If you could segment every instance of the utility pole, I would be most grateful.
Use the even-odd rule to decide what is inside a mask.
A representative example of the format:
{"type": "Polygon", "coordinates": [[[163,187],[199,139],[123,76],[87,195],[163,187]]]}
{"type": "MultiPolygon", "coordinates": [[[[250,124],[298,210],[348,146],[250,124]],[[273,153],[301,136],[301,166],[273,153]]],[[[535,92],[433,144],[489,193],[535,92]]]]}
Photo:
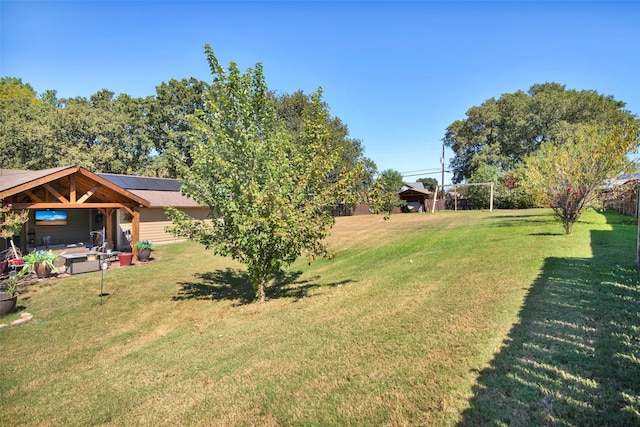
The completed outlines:
{"type": "Polygon", "coordinates": [[[442,194],[444,198],[444,183],[445,163],[445,147],[444,142],[443,140],[442,149],[442,155],[441,159],[442,173],[441,178],[442,194]]]}

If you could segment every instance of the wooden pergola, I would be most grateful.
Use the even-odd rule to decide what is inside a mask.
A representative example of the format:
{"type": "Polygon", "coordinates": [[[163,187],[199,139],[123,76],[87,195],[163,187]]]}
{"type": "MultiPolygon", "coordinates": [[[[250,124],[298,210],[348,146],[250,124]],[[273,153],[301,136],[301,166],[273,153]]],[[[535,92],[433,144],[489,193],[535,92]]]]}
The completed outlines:
{"type": "Polygon", "coordinates": [[[108,181],[80,166],[68,166],[36,171],[5,171],[0,177],[0,199],[4,205],[11,204],[13,209],[95,209],[106,218],[105,229],[105,235],[112,236],[114,228],[113,213],[118,209],[124,209],[132,216],[131,244],[134,254],[137,258],[137,252],[134,245],[139,239],[140,208],[151,206],[148,201],[108,181]]]}

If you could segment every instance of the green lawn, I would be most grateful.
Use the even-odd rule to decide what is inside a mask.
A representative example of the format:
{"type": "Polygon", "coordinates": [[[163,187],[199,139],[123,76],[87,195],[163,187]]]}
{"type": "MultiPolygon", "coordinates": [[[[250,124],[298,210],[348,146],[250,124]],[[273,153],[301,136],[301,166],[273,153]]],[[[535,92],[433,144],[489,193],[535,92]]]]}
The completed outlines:
{"type": "Polygon", "coordinates": [[[393,215],[389,222],[375,216],[339,218],[329,242],[337,254],[335,259],[296,263],[269,290],[266,304],[256,303],[243,266],[210,254],[198,245],[187,243],[158,246],[152,263],[111,270],[104,275],[104,299],[100,304],[100,272],[41,282],[18,300],[23,310],[35,315],[29,325],[0,329],[0,425],[239,425],[361,426],[378,425],[640,425],[640,300],[636,260],[637,228],[625,216],[587,212],[568,237],[548,210],[393,215]]]}

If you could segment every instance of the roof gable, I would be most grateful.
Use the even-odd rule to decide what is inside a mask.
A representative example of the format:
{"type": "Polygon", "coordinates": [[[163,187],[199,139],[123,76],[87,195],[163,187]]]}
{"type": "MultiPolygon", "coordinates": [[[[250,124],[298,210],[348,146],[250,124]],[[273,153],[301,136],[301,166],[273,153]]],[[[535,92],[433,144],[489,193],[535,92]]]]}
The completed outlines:
{"type": "Polygon", "coordinates": [[[149,202],[127,190],[120,187],[80,166],[67,166],[35,171],[0,170],[0,198],[20,207],[39,207],[64,205],[68,207],[119,206],[149,206],[149,202]]]}

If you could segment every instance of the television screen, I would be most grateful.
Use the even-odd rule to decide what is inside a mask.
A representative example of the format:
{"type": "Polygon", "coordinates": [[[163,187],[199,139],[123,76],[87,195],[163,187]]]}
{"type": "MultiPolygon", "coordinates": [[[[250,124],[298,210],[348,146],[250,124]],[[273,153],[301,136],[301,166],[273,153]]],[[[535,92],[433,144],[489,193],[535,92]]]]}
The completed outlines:
{"type": "Polygon", "coordinates": [[[35,211],[35,225],[67,225],[67,211],[61,211],[51,210],[49,211],[35,211]]]}

